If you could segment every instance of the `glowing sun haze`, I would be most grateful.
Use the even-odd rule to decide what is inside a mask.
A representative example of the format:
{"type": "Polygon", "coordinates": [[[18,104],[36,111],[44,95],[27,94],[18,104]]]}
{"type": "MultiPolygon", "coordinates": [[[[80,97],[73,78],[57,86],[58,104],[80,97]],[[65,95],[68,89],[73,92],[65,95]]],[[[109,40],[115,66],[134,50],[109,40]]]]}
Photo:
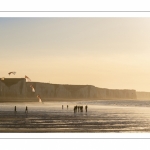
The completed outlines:
{"type": "Polygon", "coordinates": [[[139,91],[150,91],[150,18],[0,18],[0,70],[1,77],[23,77],[26,75],[30,77],[32,81],[56,83],[61,84],[85,84],[94,85],[98,87],[116,89],[135,89],[139,91]],[[11,71],[16,71],[16,76],[7,74],[11,71]]]}

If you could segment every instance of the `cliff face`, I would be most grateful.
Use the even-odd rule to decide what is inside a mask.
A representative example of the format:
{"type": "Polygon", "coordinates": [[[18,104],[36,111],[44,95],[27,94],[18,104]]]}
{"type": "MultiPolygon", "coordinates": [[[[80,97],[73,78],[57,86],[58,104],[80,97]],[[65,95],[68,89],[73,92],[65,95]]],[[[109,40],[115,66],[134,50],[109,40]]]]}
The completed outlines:
{"type": "MultiPolygon", "coordinates": [[[[81,98],[102,99],[136,99],[136,91],[134,90],[115,90],[109,89],[99,88],[89,85],[59,85],[44,83],[32,83],[35,88],[36,93],[39,93],[42,97],[49,98],[54,98],[52,97],[61,98],[81,98]]],[[[34,97],[34,95],[29,86],[30,86],[30,83],[27,83],[28,94],[30,93],[31,98],[33,95],[34,97]]]]}
{"type": "Polygon", "coordinates": [[[94,98],[107,99],[134,99],[138,98],[136,96],[136,91],[134,90],[125,90],[113,89],[97,88],[98,87],[91,86],[90,95],[91,99],[92,98],[96,97],[94,98]]]}
{"type": "Polygon", "coordinates": [[[150,92],[136,92],[137,94],[137,99],[142,100],[150,100],[150,92]]]}
{"type": "Polygon", "coordinates": [[[38,94],[43,98],[62,98],[79,99],[77,98],[84,99],[136,99],[136,91],[134,90],[123,90],[113,89],[99,88],[94,86],[88,85],[69,85],[51,84],[47,83],[31,82],[25,82],[27,81],[23,78],[5,78],[4,80],[0,80],[0,97],[3,97],[8,98],[6,97],[12,98],[12,97],[16,98],[20,97],[25,98],[36,98],[37,93],[38,94]],[[32,84],[35,89],[36,92],[32,92],[30,85],[32,84]]]}
{"type": "Polygon", "coordinates": [[[94,87],[92,85],[90,92],[91,92],[90,96],[91,98],[94,97],[102,99],[136,99],[136,91],[134,90],[127,90],[111,89],[100,88],[94,87]]]}
{"type": "Polygon", "coordinates": [[[24,78],[16,78],[18,79],[14,78],[5,78],[4,80],[0,80],[0,97],[24,97],[26,94],[26,82],[24,78]]]}

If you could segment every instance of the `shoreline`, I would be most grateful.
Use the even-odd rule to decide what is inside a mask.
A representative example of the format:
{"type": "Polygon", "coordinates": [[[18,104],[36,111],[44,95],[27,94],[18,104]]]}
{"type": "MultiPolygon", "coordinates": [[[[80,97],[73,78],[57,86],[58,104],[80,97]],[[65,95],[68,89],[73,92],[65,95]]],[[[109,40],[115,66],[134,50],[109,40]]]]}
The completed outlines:
{"type": "MultiPolygon", "coordinates": [[[[82,99],[75,99],[61,98],[43,98],[42,101],[45,102],[68,102],[83,101],[88,101],[103,100],[101,101],[110,100],[110,101],[113,100],[111,101],[116,100],[122,101],[125,100],[129,101],[127,100],[131,101],[132,100],[137,101],[141,100],[139,101],[146,100],[150,100],[150,99],[118,99],[120,98],[116,99],[96,99],[98,98],[94,99],[87,99],[89,98],[85,99],[86,98],[82,99]]],[[[4,103],[15,102],[38,102],[38,99],[26,98],[0,98],[0,103],[4,103]]]]}

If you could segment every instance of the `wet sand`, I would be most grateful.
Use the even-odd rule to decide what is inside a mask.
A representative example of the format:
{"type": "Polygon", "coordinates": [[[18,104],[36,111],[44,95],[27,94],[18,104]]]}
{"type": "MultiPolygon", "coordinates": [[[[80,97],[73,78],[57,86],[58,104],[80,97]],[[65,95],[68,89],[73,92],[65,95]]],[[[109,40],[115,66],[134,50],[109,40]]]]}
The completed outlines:
{"type": "Polygon", "coordinates": [[[75,132],[79,133],[86,132],[86,133],[91,132],[95,133],[104,132],[102,133],[109,132],[150,132],[150,101],[124,100],[95,100],[93,101],[84,101],[62,102],[46,102],[43,104],[34,102],[22,103],[0,103],[0,132],[30,133],[34,133],[43,132],[41,133],[50,132],[71,133],[75,132]],[[75,105],[84,105],[84,111],[75,113],[73,109],[75,105]],[[85,105],[88,105],[88,113],[85,112],[85,105]],[[14,106],[17,106],[17,113],[14,113],[14,106]],[[28,106],[28,114],[25,113],[25,107],[28,106]],[[67,110],[67,105],[70,107],[67,110]],[[62,110],[62,105],[64,106],[62,110]]]}

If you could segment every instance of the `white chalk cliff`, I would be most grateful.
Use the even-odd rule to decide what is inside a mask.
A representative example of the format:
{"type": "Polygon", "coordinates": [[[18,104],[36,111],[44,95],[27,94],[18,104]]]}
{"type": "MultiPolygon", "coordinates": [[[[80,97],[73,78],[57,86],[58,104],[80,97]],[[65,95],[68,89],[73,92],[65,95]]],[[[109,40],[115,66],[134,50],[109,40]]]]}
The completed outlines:
{"type": "Polygon", "coordinates": [[[6,97],[4,98],[10,97],[8,98],[14,97],[33,98],[38,94],[43,98],[61,98],[80,99],[78,98],[87,99],[137,99],[137,95],[136,90],[132,90],[122,89],[123,90],[117,89],[112,89],[100,88],[90,85],[70,85],[52,84],[48,83],[32,82],[25,82],[27,81],[23,78],[5,78],[4,80],[0,80],[0,97],[6,97]],[[35,89],[36,93],[32,92],[32,91],[30,87],[31,83],[35,89]]]}

